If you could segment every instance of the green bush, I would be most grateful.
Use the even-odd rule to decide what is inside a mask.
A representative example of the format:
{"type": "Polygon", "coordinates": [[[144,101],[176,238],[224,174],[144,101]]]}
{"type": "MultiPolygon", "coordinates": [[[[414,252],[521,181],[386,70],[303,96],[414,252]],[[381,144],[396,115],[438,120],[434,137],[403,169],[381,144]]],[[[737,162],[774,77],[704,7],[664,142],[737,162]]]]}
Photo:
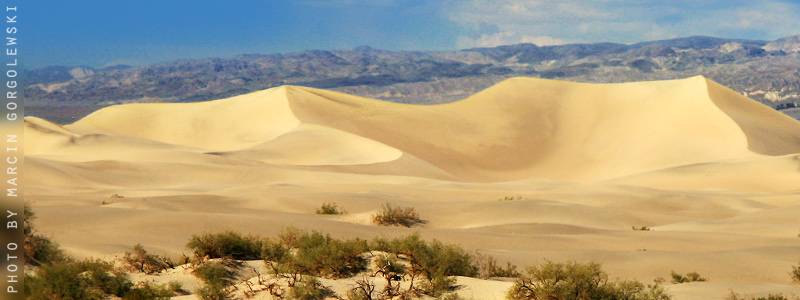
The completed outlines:
{"type": "Polygon", "coordinates": [[[388,203],[383,205],[382,211],[374,215],[373,216],[373,222],[378,225],[385,226],[400,226],[411,227],[417,224],[424,223],[425,221],[421,219],[419,215],[413,207],[400,208],[391,206],[392,205],[388,203]]]}
{"type": "Polygon", "coordinates": [[[317,279],[312,277],[304,280],[299,284],[290,289],[288,296],[288,299],[297,300],[321,300],[325,298],[330,292],[324,287],[321,284],[317,279]]]}
{"type": "Polygon", "coordinates": [[[338,215],[346,214],[347,212],[344,210],[338,207],[337,204],[333,203],[324,203],[321,207],[316,210],[316,214],[338,215]]]}
{"type": "Polygon", "coordinates": [[[454,277],[441,275],[434,275],[434,277],[430,278],[426,281],[424,281],[420,284],[421,290],[424,294],[434,297],[440,297],[451,290],[451,287],[455,284],[456,280],[454,277]]]}
{"type": "Polygon", "coordinates": [[[791,278],[793,282],[798,283],[800,283],[800,263],[798,263],[798,265],[792,267],[792,271],[789,273],[791,278]]]}
{"type": "Polygon", "coordinates": [[[337,240],[316,231],[309,233],[304,233],[299,236],[297,240],[296,253],[293,259],[294,265],[299,268],[301,273],[332,278],[344,278],[362,271],[366,268],[366,261],[360,254],[370,251],[366,241],[360,239],[346,240],[337,240]]]}
{"type": "Polygon", "coordinates": [[[674,284],[686,283],[691,282],[703,282],[707,281],[707,279],[702,277],[696,272],[691,272],[686,274],[685,276],[672,271],[671,274],[671,278],[672,276],[671,282],[674,284]]]}
{"type": "Polygon", "coordinates": [[[490,256],[481,254],[482,253],[477,253],[474,257],[475,263],[478,269],[478,278],[486,279],[493,277],[517,277],[521,276],[521,273],[517,271],[517,266],[513,265],[508,261],[506,267],[499,266],[495,258],[490,256]]]}
{"type": "Polygon", "coordinates": [[[141,244],[133,245],[134,253],[126,252],[123,258],[123,262],[129,266],[132,270],[148,274],[154,274],[170,268],[170,264],[167,263],[165,258],[160,257],[148,254],[147,252],[141,244]]]}
{"type": "Polygon", "coordinates": [[[148,283],[144,283],[135,287],[124,295],[123,300],[167,300],[174,296],[178,296],[173,289],[164,286],[156,285],[152,285],[148,283]]]}
{"type": "MultiPolygon", "coordinates": [[[[769,294],[768,296],[764,297],[750,297],[748,298],[744,296],[742,296],[732,291],[730,291],[732,292],[723,299],[728,300],[791,300],[782,294],[769,294]]],[[[793,299],[797,300],[800,300],[800,297],[796,297],[793,299]]]]}
{"type": "Polygon", "coordinates": [[[29,203],[25,201],[23,213],[24,253],[24,261],[35,266],[40,266],[45,264],[64,263],[70,261],[69,257],[60,249],[56,243],[43,236],[35,234],[33,226],[33,222],[35,215],[29,203]]]}
{"type": "Polygon", "coordinates": [[[25,293],[26,299],[35,300],[69,299],[79,300],[100,299],[107,295],[114,295],[122,298],[133,289],[133,284],[122,274],[113,272],[112,264],[96,260],[88,260],[84,261],[43,265],[34,276],[25,276],[25,293]]]}
{"type": "Polygon", "coordinates": [[[234,274],[223,265],[219,263],[208,263],[198,266],[194,271],[194,275],[202,280],[209,285],[217,285],[224,286],[230,283],[229,281],[234,274]]]}
{"type": "Polygon", "coordinates": [[[575,262],[557,263],[549,261],[541,265],[529,268],[526,274],[517,280],[507,295],[507,299],[511,300],[534,299],[551,299],[620,300],[667,300],[672,298],[657,284],[646,286],[640,282],[626,281],[609,283],[607,274],[601,270],[600,264],[594,262],[583,264],[575,262]]]}
{"type": "Polygon", "coordinates": [[[240,260],[254,260],[262,258],[262,248],[264,244],[263,240],[250,236],[246,237],[234,232],[228,231],[223,233],[213,234],[205,234],[201,236],[193,235],[187,245],[187,247],[193,250],[195,255],[199,257],[220,258],[230,258],[240,260]]]}
{"type": "Polygon", "coordinates": [[[203,300],[224,300],[228,299],[228,294],[225,290],[224,285],[216,285],[208,284],[196,290],[196,294],[203,300]]]}

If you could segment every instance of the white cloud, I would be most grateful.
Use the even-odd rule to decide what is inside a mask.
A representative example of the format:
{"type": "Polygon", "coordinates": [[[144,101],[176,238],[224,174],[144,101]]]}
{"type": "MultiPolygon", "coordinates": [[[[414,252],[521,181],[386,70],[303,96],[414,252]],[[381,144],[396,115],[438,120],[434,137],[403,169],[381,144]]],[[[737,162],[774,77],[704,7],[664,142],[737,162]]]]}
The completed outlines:
{"type": "Polygon", "coordinates": [[[474,38],[463,36],[457,38],[457,46],[460,48],[491,47],[521,43],[532,43],[538,46],[561,45],[568,43],[567,41],[547,36],[521,36],[513,32],[506,31],[492,34],[483,34],[474,38]]]}
{"type": "Polygon", "coordinates": [[[789,0],[748,1],[744,0],[677,0],[671,1],[649,0],[502,0],[450,0],[445,7],[444,15],[462,29],[462,35],[457,38],[458,47],[482,47],[529,42],[543,45],[569,42],[618,42],[625,43],[697,35],[706,35],[732,38],[771,39],[800,34],[800,3],[789,0]]]}

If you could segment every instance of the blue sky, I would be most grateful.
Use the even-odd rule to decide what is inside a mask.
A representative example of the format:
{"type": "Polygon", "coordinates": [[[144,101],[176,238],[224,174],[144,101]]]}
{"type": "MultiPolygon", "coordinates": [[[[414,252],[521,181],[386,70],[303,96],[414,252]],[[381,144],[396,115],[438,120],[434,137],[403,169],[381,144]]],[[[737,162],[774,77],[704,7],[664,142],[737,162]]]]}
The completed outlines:
{"type": "Polygon", "coordinates": [[[543,45],[583,42],[614,42],[625,43],[697,35],[768,40],[800,34],[800,0],[660,0],[330,0],[263,1],[247,0],[207,1],[166,0],[64,1],[42,0],[34,4],[20,3],[20,43],[25,42],[26,64],[30,69],[51,65],[85,65],[95,67],[118,64],[140,65],[182,58],[229,57],[245,53],[275,53],[317,49],[348,49],[363,45],[390,50],[450,50],[527,42],[543,45]]]}

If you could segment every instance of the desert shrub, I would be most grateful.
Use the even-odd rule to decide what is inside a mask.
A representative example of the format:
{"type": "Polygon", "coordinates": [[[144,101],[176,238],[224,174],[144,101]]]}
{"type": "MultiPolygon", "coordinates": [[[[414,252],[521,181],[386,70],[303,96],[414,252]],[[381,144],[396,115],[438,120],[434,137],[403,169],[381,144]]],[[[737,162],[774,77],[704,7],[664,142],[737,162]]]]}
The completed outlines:
{"type": "Polygon", "coordinates": [[[202,300],[223,300],[228,298],[228,294],[225,288],[230,283],[233,273],[220,263],[207,263],[199,266],[194,270],[194,275],[204,281],[207,285],[195,291],[202,300]]]}
{"type": "Polygon", "coordinates": [[[607,274],[601,270],[600,264],[594,262],[583,264],[575,262],[557,263],[549,262],[529,268],[524,276],[518,279],[507,295],[507,299],[511,300],[532,299],[580,299],[591,300],[595,299],[612,300],[667,300],[672,298],[657,284],[646,286],[640,282],[630,281],[615,282],[609,283],[607,274]]]}
{"type": "MultiPolygon", "coordinates": [[[[748,297],[740,295],[739,294],[732,291],[723,299],[728,300],[791,300],[782,294],[769,294],[768,296],[764,297],[748,297]]],[[[795,300],[796,300],[800,299],[800,297],[795,297],[795,300]]]]}
{"type": "Polygon", "coordinates": [[[187,245],[187,247],[193,250],[195,255],[199,257],[222,258],[230,258],[240,260],[253,260],[262,258],[262,253],[263,241],[258,238],[250,236],[246,237],[234,232],[228,231],[223,233],[213,234],[205,234],[201,236],[193,235],[187,245]]]}
{"type": "Polygon", "coordinates": [[[164,258],[149,254],[147,252],[141,244],[133,245],[134,253],[126,252],[123,258],[123,262],[129,266],[132,270],[148,274],[158,273],[171,267],[164,258]]]}
{"type": "Polygon", "coordinates": [[[792,271],[789,273],[791,278],[793,282],[798,283],[800,283],[800,263],[798,263],[798,265],[792,267],[792,271]]]}
{"type": "Polygon", "coordinates": [[[454,277],[441,275],[435,275],[431,278],[428,278],[428,280],[421,283],[420,286],[421,291],[425,294],[434,297],[440,297],[451,290],[451,287],[455,284],[456,280],[454,277]]]}
{"type": "Polygon", "coordinates": [[[338,207],[337,204],[333,203],[324,203],[321,207],[316,210],[316,214],[338,215],[344,214],[348,213],[346,211],[338,207]]]}
{"type": "Polygon", "coordinates": [[[33,222],[35,215],[29,203],[25,201],[23,210],[24,256],[24,262],[37,266],[40,266],[45,264],[64,263],[70,260],[68,256],[59,248],[58,244],[43,236],[36,234],[33,226],[33,222]]]}
{"type": "Polygon", "coordinates": [[[223,265],[219,263],[207,263],[196,267],[194,271],[194,275],[202,280],[209,285],[219,285],[224,286],[228,284],[230,280],[234,273],[229,270],[223,265]]]}
{"type": "Polygon", "coordinates": [[[286,260],[290,255],[289,249],[282,244],[278,242],[274,242],[269,240],[264,240],[262,246],[262,253],[261,258],[268,262],[282,262],[286,260]]]}
{"type": "Polygon", "coordinates": [[[645,226],[638,227],[632,226],[632,230],[637,231],[651,231],[651,229],[649,227],[645,226]]]}
{"type": "Polygon", "coordinates": [[[97,260],[87,260],[83,261],[43,265],[33,276],[25,276],[25,298],[31,300],[73,299],[77,300],[101,299],[108,295],[123,297],[133,289],[133,285],[123,274],[115,273],[111,264],[97,260]]]}
{"type": "Polygon", "coordinates": [[[228,294],[223,285],[214,285],[208,284],[203,287],[196,289],[196,293],[200,299],[205,300],[224,300],[228,299],[228,294]]]}
{"type": "Polygon", "coordinates": [[[392,285],[393,281],[397,281],[402,280],[402,277],[405,273],[405,266],[400,263],[396,255],[391,254],[389,255],[379,255],[376,260],[376,273],[382,276],[386,280],[387,284],[384,290],[383,295],[391,297],[399,294],[399,285],[392,285]]]}
{"type": "Polygon", "coordinates": [[[392,205],[388,203],[383,205],[382,211],[379,212],[373,216],[373,222],[378,225],[385,226],[403,226],[408,227],[425,222],[420,217],[413,207],[407,207],[403,208],[390,206],[392,205]]]}
{"type": "Polygon", "coordinates": [[[334,239],[328,235],[324,235],[316,231],[308,232],[299,235],[297,239],[296,252],[290,263],[299,268],[300,273],[333,278],[343,278],[362,271],[366,268],[366,260],[360,255],[369,250],[366,241],[360,239],[344,240],[340,240],[334,239]]]}
{"type": "Polygon", "coordinates": [[[167,300],[172,297],[177,295],[170,287],[162,285],[153,285],[148,283],[144,283],[136,286],[124,295],[123,300],[167,300]]]}
{"type": "Polygon", "coordinates": [[[355,286],[348,291],[346,295],[348,300],[373,300],[375,290],[375,286],[371,280],[365,277],[356,281],[355,286]]]}
{"type": "Polygon", "coordinates": [[[484,279],[494,277],[517,277],[521,276],[521,273],[517,271],[517,267],[509,262],[508,261],[505,267],[498,265],[496,259],[491,256],[482,254],[477,252],[474,256],[474,260],[478,270],[478,278],[484,279]]]}
{"type": "Polygon", "coordinates": [[[674,284],[686,283],[691,282],[703,282],[707,281],[707,279],[702,277],[696,272],[692,272],[685,274],[687,275],[682,275],[673,271],[671,273],[671,278],[672,276],[671,282],[674,284]]]}
{"type": "Polygon", "coordinates": [[[294,286],[289,292],[288,299],[297,300],[322,300],[331,292],[323,286],[317,279],[312,277],[304,280],[299,284],[294,286]]]}

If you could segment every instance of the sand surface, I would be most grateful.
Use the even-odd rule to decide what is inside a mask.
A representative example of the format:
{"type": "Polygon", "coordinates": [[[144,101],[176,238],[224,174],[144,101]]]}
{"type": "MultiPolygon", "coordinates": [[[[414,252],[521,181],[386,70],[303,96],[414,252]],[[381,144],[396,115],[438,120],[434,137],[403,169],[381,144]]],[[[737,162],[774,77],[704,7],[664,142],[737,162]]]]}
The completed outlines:
{"type": "MultiPolygon", "coordinates": [[[[549,261],[599,261],[611,277],[649,282],[658,277],[668,278],[671,270],[681,273],[696,271],[711,281],[668,286],[678,299],[720,299],[731,290],[756,296],[771,292],[800,295],[800,285],[792,285],[788,273],[800,258],[800,123],[700,76],[681,80],[611,84],[586,84],[527,78],[510,79],[463,100],[449,104],[424,106],[390,103],[312,88],[285,86],[222,100],[184,104],[135,104],[107,107],[64,127],[33,117],[25,118],[25,192],[38,216],[36,227],[78,257],[112,257],[140,243],[155,253],[177,256],[188,252],[184,246],[192,234],[228,230],[272,236],[287,226],[321,230],[340,237],[400,236],[415,232],[523,266],[549,261]],[[369,219],[386,202],[415,208],[428,223],[411,229],[374,226],[369,219]],[[335,202],[350,213],[339,216],[321,216],[313,213],[324,202],[335,202]],[[648,226],[652,231],[633,231],[631,227],[648,226]]],[[[508,283],[462,278],[466,297],[500,299],[508,283]]]]}

